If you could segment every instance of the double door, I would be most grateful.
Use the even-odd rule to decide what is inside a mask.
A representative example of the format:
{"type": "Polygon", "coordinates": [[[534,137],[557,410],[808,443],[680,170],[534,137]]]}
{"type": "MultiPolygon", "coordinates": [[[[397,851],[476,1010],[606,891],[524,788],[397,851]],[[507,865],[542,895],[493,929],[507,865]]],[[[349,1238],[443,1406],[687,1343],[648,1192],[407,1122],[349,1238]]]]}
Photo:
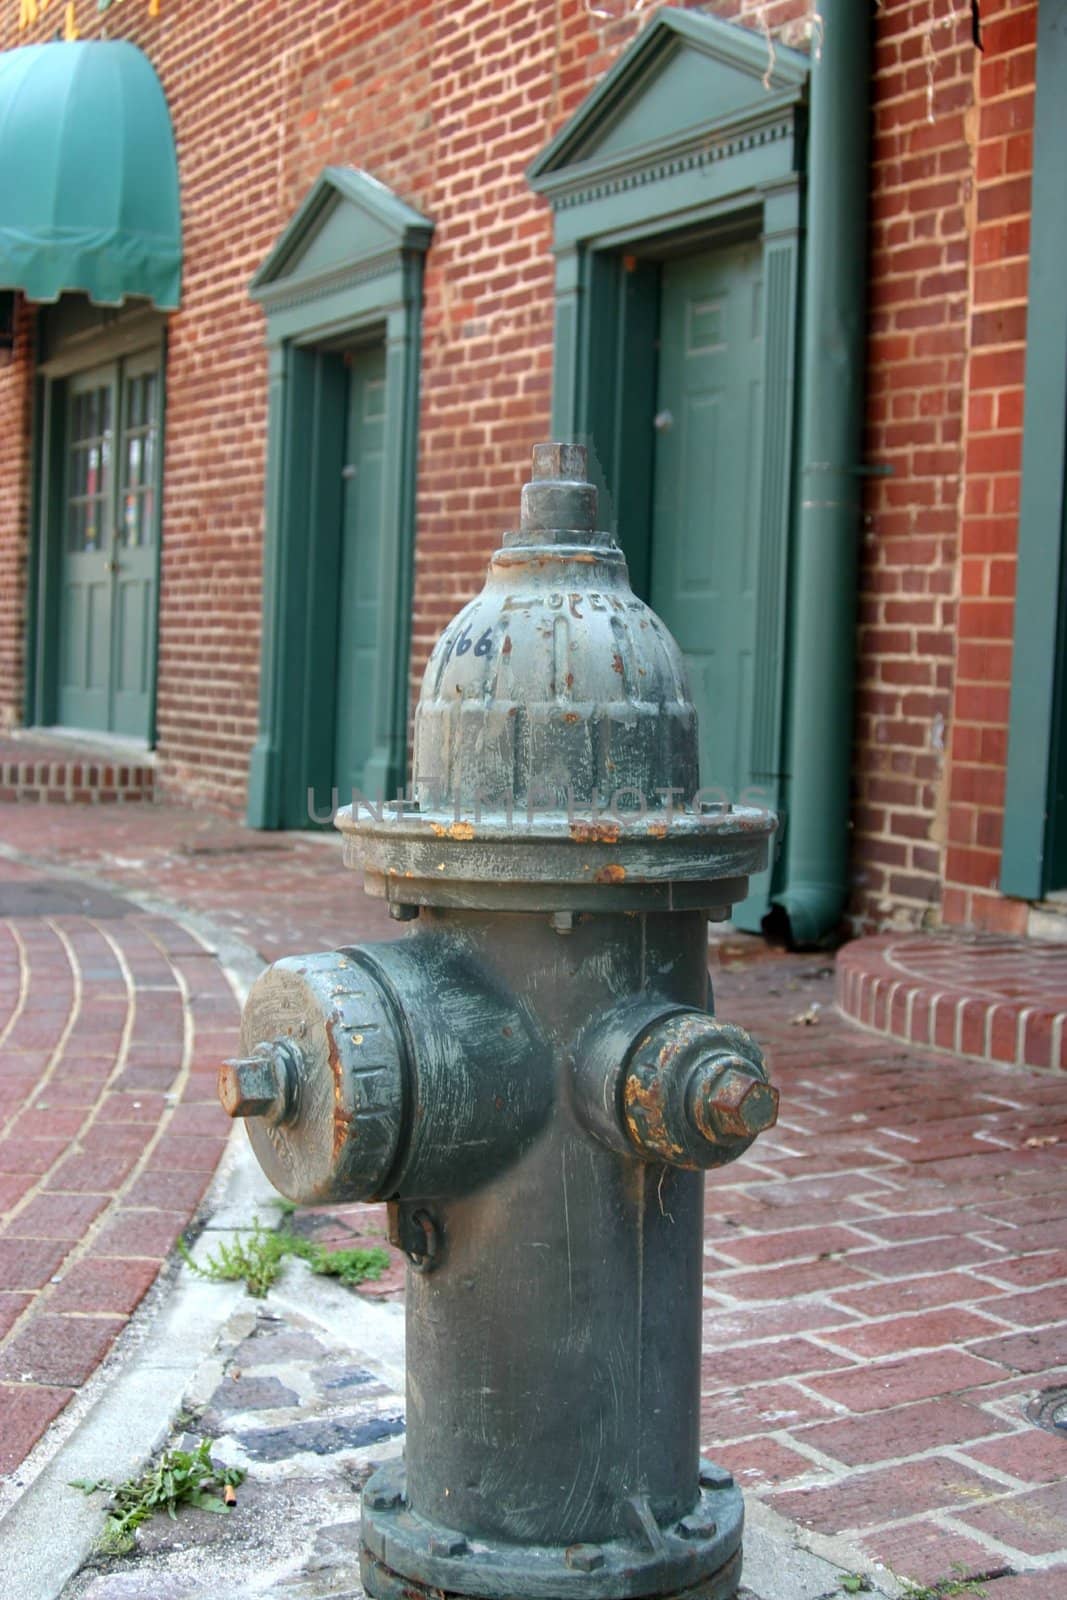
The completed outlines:
{"type": "Polygon", "coordinates": [[[57,666],[56,719],[64,727],[146,740],[150,735],[159,533],[159,470],[161,378],[158,353],[150,352],[77,373],[66,379],[57,666]]]}

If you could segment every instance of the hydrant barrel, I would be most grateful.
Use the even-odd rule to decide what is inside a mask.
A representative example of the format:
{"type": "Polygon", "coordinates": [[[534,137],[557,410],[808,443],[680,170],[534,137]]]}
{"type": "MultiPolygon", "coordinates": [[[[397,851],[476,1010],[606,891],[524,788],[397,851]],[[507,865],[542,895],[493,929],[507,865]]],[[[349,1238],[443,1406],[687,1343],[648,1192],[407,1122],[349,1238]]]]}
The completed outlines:
{"type": "MultiPolygon", "coordinates": [[[[703,1175],[620,1156],[590,1137],[568,1109],[561,1105],[526,1155],[485,1190],[437,1207],[448,1267],[412,1278],[407,1309],[412,1348],[405,1493],[422,1515],[502,1544],[603,1547],[605,1594],[617,1580],[611,1542],[631,1540],[643,1512],[668,1529],[692,1509],[698,1497],[699,1409],[692,1401],[699,1381],[703,1175]]],[[[654,962],[673,1001],[702,1007],[707,994],[703,917],[690,912],[623,920],[608,945],[594,919],[585,920],[564,940],[543,920],[533,929],[514,916],[468,914],[465,936],[488,951],[531,1005],[550,986],[556,1001],[543,1022],[557,1058],[565,1057],[595,1009],[609,1009],[618,990],[639,985],[641,970],[654,962]]],[[[572,1576],[575,1593],[590,1592],[572,1576]]]]}
{"type": "Polygon", "coordinates": [[[359,796],[338,814],[347,862],[408,926],[403,939],[278,962],[251,990],[239,1059],[223,1067],[219,1088],[227,1111],[244,1117],[261,1163],[291,1199],[382,1198],[389,1203],[390,1235],[407,1254],[407,1456],[376,1471],[363,1494],[361,1572],[376,1599],[637,1600],[644,1595],[730,1600],[739,1582],[743,1505],[730,1474],[701,1459],[699,1413],[705,1171],[737,1158],[777,1117],[777,1098],[755,1041],[711,1013],[706,922],[727,916],[767,860],[774,817],[700,795],[696,721],[680,651],[661,621],[630,589],[624,556],[598,522],[581,446],[539,445],[518,522],[491,560],[485,587],[443,632],[427,667],[415,720],[413,795],[394,804],[359,796]]]}

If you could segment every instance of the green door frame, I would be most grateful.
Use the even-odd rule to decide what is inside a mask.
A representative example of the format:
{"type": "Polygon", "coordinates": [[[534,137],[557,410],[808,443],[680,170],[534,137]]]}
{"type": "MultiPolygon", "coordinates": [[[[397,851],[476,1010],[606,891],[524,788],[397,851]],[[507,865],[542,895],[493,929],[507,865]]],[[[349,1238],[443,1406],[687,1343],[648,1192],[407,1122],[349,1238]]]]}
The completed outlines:
{"type": "Polygon", "coordinates": [[[314,539],[325,526],[327,508],[308,507],[316,461],[337,426],[337,351],[364,340],[383,338],[386,355],[385,509],[382,526],[380,672],[372,706],[374,751],[363,773],[363,793],[390,799],[403,784],[406,765],[409,642],[412,587],[423,264],[434,225],[368,174],[347,168],[326,167],[251,283],[251,294],[266,311],[269,385],[259,729],[249,765],[248,825],[265,829],[309,825],[307,798],[328,730],[332,738],[333,684],[324,684],[314,644],[319,630],[314,539]]]}
{"type": "Polygon", "coordinates": [[[157,665],[162,551],[164,463],[166,439],[166,316],[140,304],[121,309],[95,307],[81,295],[66,295],[54,306],[41,307],[37,320],[37,347],[31,426],[31,458],[24,720],[27,727],[56,724],[65,469],[66,380],[81,370],[158,351],[160,383],[157,457],[155,467],[155,500],[158,523],[155,545],[154,606],[149,628],[147,669],[150,688],[146,746],[153,749],[156,741],[157,665]]]}
{"type": "MultiPolygon", "coordinates": [[[[788,569],[794,500],[796,371],[802,242],[804,113],[809,67],[806,57],[779,46],[769,67],[767,46],[757,34],[693,13],[668,8],[660,13],[528,171],[529,182],[553,204],[556,283],[553,437],[595,442],[600,486],[606,492],[612,529],[633,555],[635,584],[647,582],[652,459],[651,421],[633,408],[655,390],[646,333],[657,312],[647,259],[670,242],[690,240],[694,250],[746,234],[762,241],[764,354],[753,763],[766,806],[781,800],[788,612],[788,569]],[[626,147],[626,118],[634,118],[634,145],[626,147]],[[715,92],[732,109],[723,117],[715,92]]],[[[741,924],[757,928],[770,899],[771,873],[755,881],[741,924]]]]}
{"type": "Polygon", "coordinates": [[[1062,265],[1067,257],[1067,191],[1063,179],[1063,152],[1067,144],[1067,0],[1041,0],[1038,15],[1037,71],[1028,294],[1028,333],[1025,372],[1024,428],[1006,796],[1000,886],[1003,893],[1034,901],[1067,883],[1067,559],[1067,296],[1062,265]]]}

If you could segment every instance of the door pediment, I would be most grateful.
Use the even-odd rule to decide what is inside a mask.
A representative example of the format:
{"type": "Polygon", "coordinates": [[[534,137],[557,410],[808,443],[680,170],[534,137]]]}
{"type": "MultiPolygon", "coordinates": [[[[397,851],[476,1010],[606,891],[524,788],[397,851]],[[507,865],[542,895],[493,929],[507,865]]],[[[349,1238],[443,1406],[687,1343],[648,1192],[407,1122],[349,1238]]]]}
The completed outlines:
{"type": "Polygon", "coordinates": [[[803,99],[809,71],[807,56],[776,43],[772,53],[760,34],[701,14],[669,8],[662,10],[623,55],[527,172],[532,188],[548,194],[617,169],[636,166],[715,135],[780,119],[784,108],[803,99]]]}
{"type": "Polygon", "coordinates": [[[346,283],[392,270],[407,251],[426,251],[433,230],[430,221],[369,174],[356,168],[326,166],[250,283],[250,294],[270,311],[275,305],[313,299],[346,283]]]}

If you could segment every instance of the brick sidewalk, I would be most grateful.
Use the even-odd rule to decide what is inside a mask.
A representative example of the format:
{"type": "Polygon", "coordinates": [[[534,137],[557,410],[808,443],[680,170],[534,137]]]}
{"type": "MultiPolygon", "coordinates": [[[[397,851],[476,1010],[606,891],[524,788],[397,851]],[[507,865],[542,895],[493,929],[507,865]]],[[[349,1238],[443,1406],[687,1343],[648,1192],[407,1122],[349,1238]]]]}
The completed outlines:
{"type": "Polygon", "coordinates": [[[1027,1416],[1027,1403],[1067,1375],[1067,1080],[912,1052],[860,1033],[833,1012],[830,973],[797,956],[732,964],[728,944],[717,989],[722,1014],[754,1030],[767,1048],[784,1106],[779,1127],[708,1185],[703,1444],[781,1514],[822,1533],[843,1534],[896,1572],[926,1583],[953,1577],[1034,1572],[984,1585],[991,1600],[1063,1600],[1067,1595],[1067,1437],[1040,1430],[1027,1416]]]}
{"type": "Polygon", "coordinates": [[[0,843],[45,867],[89,874],[112,886],[152,896],[202,915],[258,952],[266,963],[298,951],[332,948],[336,943],[396,936],[399,927],[388,918],[382,903],[364,895],[359,875],[341,868],[341,837],[331,830],[316,834],[251,832],[238,823],[183,806],[114,806],[0,805],[0,843]]]}
{"type": "Polygon", "coordinates": [[[217,1061],[233,1040],[238,1007],[226,979],[209,953],[179,925],[103,894],[90,895],[84,912],[70,889],[16,864],[0,862],[0,904],[13,914],[0,916],[0,1418],[0,1471],[11,1473],[98,1365],[157,1275],[213,1174],[228,1132],[214,1099],[217,1061]]]}
{"type": "MultiPolygon", "coordinates": [[[[755,940],[732,939],[718,946],[715,979],[719,1012],[751,1028],[766,1045],[783,1097],[782,1124],[746,1159],[708,1181],[703,1420],[705,1448],[731,1466],[744,1486],[805,1527],[846,1535],[870,1555],[917,1580],[1009,1572],[984,1584],[989,1600],[1065,1600],[1067,1593],[1067,1440],[1033,1425],[1026,1406],[1067,1377],[1067,1078],[918,1052],[854,1028],[834,1013],[832,968],[816,959],[769,953],[755,940]]],[[[113,814],[30,807],[5,811],[3,836],[9,845],[184,905],[244,938],[267,958],[398,932],[343,868],[334,842],[246,833],[236,825],[165,807],[141,808],[113,814]]],[[[374,1224],[370,1207],[306,1221],[333,1238],[374,1224]]]]}

